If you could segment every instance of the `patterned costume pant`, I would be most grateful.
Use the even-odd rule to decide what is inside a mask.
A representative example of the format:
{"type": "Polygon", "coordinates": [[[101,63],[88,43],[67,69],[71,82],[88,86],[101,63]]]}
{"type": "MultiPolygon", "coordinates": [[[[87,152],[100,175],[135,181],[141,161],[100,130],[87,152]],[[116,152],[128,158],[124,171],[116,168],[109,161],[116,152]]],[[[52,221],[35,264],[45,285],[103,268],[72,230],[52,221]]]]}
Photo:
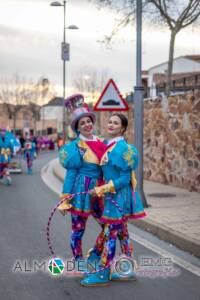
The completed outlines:
{"type": "MultiPolygon", "coordinates": [[[[75,259],[83,259],[82,244],[82,238],[85,231],[85,228],[88,217],[84,217],[79,215],[72,214],[71,215],[72,224],[71,245],[72,252],[75,259]]],[[[97,222],[101,226],[102,230],[97,238],[93,251],[100,256],[102,253],[104,248],[104,244],[106,240],[107,232],[107,224],[102,224],[99,220],[102,214],[103,208],[102,201],[98,198],[93,197],[92,200],[92,215],[97,222]]],[[[128,256],[131,256],[133,251],[132,244],[130,240],[128,232],[127,223],[125,222],[118,226],[117,237],[119,240],[122,253],[128,256]]]]}
{"type": "Polygon", "coordinates": [[[104,231],[104,235],[105,237],[103,250],[101,256],[101,265],[104,266],[109,266],[114,257],[116,248],[116,240],[118,236],[122,239],[120,241],[122,252],[130,257],[132,253],[132,248],[130,244],[130,240],[128,235],[127,224],[128,223],[124,223],[120,224],[105,224],[104,231]]]}
{"type": "Polygon", "coordinates": [[[104,245],[109,235],[109,230],[113,231],[114,229],[112,228],[116,228],[117,232],[117,238],[119,239],[121,250],[122,253],[128,256],[132,256],[133,252],[133,246],[131,241],[129,237],[127,222],[124,223],[116,225],[114,224],[110,225],[106,224],[102,225],[103,227],[103,229],[97,238],[96,241],[94,248],[94,252],[98,255],[100,255],[103,253],[104,247],[106,245],[104,245]]]}
{"type": "MultiPolygon", "coordinates": [[[[72,213],[71,215],[72,225],[71,244],[72,253],[73,253],[75,259],[81,259],[83,258],[82,245],[82,239],[85,229],[86,224],[88,217],[84,217],[79,215],[76,215],[72,213]]],[[[102,214],[102,212],[103,208],[102,203],[99,198],[92,198],[91,201],[92,215],[97,222],[102,228],[102,232],[103,230],[103,226],[100,222],[99,220],[102,214]]],[[[86,187],[87,191],[88,187],[86,187]]]]}
{"type": "Polygon", "coordinates": [[[71,247],[73,255],[76,260],[83,259],[82,246],[82,238],[84,233],[87,220],[87,217],[79,216],[80,215],[71,214],[72,225],[71,242],[71,247]]]}
{"type": "MultiPolygon", "coordinates": [[[[132,244],[130,240],[127,227],[127,223],[117,225],[113,224],[112,225],[102,224],[102,230],[97,239],[93,251],[98,255],[105,255],[105,249],[112,248],[115,254],[116,242],[116,238],[119,238],[122,253],[128,256],[132,256],[133,249],[132,244]],[[116,234],[115,241],[115,247],[110,247],[114,242],[113,238],[116,234]]],[[[76,260],[83,258],[82,245],[82,238],[85,231],[86,223],[88,218],[79,215],[71,214],[72,226],[71,241],[71,247],[73,255],[76,260]]],[[[114,258],[114,253],[113,256],[114,258]]]]}

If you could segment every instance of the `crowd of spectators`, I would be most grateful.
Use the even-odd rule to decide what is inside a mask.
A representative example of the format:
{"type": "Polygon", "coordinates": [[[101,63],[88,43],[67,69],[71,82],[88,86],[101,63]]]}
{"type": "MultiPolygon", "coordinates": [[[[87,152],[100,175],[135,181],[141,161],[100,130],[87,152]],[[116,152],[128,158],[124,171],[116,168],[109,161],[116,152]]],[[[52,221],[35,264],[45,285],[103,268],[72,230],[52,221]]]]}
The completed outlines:
{"type": "MultiPolygon", "coordinates": [[[[49,136],[31,136],[31,140],[35,143],[36,147],[36,150],[37,154],[42,151],[49,150],[55,150],[56,147],[58,143],[57,144],[58,139],[56,140],[52,140],[54,139],[47,137],[49,136]]],[[[26,137],[22,136],[18,136],[19,142],[20,140],[21,147],[23,150],[26,137]]]]}

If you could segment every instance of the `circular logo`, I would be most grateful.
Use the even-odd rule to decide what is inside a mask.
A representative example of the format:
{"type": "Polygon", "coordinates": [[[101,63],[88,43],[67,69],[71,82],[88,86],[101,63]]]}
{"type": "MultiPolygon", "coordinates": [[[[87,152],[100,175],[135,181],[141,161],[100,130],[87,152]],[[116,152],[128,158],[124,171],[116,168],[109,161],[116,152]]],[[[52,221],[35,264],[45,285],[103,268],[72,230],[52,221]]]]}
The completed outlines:
{"type": "Polygon", "coordinates": [[[63,273],[65,266],[64,262],[59,258],[54,258],[50,260],[48,266],[48,268],[52,275],[59,275],[63,273]]]}
{"type": "Polygon", "coordinates": [[[132,273],[134,273],[135,268],[134,263],[134,262],[131,258],[127,257],[123,257],[125,256],[118,258],[115,263],[114,266],[115,272],[121,275],[122,276],[126,277],[128,275],[132,273]]]}

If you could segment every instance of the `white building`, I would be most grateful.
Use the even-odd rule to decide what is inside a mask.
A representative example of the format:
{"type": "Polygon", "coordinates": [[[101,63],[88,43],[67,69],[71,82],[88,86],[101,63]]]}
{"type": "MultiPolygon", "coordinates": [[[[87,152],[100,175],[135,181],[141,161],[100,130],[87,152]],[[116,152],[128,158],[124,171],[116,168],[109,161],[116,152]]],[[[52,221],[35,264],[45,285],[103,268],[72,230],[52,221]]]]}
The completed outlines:
{"type": "MultiPolygon", "coordinates": [[[[197,73],[200,72],[200,55],[185,55],[187,56],[182,56],[175,58],[174,57],[173,65],[173,69],[172,73],[175,75],[179,74],[179,79],[182,73],[183,77],[187,74],[197,73]]],[[[158,65],[152,67],[147,70],[142,72],[142,77],[143,83],[149,91],[148,94],[149,97],[155,97],[157,93],[156,90],[157,80],[159,76],[157,75],[160,75],[160,80],[164,78],[165,78],[167,69],[168,62],[165,62],[158,65]]]]}
{"type": "Polygon", "coordinates": [[[63,122],[63,98],[61,97],[55,97],[48,103],[41,107],[40,113],[41,121],[44,122],[48,120],[49,121],[55,121],[56,119],[57,128],[57,132],[60,133],[62,132],[63,122]]]}

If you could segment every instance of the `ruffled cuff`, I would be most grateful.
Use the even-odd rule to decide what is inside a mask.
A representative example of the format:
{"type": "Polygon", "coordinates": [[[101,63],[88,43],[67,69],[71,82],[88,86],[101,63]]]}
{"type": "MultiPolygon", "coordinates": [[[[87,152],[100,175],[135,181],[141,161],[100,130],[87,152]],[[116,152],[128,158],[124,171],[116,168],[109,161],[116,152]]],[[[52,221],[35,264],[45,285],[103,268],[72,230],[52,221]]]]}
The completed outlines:
{"type": "Polygon", "coordinates": [[[113,181],[111,179],[108,183],[99,187],[95,187],[94,189],[98,197],[102,197],[105,193],[109,192],[112,193],[116,193],[113,181]]]}

